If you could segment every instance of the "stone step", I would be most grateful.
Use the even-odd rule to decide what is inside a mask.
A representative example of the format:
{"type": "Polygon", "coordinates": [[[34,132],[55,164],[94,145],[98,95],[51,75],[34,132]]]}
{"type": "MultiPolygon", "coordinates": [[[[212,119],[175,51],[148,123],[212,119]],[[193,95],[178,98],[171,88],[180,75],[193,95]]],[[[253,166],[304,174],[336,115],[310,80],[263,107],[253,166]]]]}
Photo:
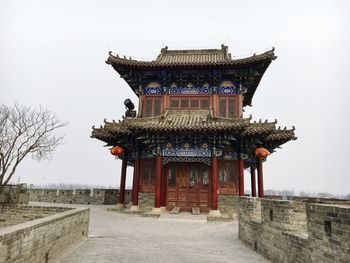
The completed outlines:
{"type": "Polygon", "coordinates": [[[141,217],[148,217],[159,218],[160,216],[160,214],[153,213],[151,212],[145,212],[141,214],[141,217]]]}
{"type": "Polygon", "coordinates": [[[192,210],[192,214],[195,215],[200,215],[200,211],[199,207],[193,207],[192,210]]]}
{"type": "Polygon", "coordinates": [[[180,212],[181,208],[179,207],[174,207],[170,212],[170,214],[178,214],[180,212]]]}

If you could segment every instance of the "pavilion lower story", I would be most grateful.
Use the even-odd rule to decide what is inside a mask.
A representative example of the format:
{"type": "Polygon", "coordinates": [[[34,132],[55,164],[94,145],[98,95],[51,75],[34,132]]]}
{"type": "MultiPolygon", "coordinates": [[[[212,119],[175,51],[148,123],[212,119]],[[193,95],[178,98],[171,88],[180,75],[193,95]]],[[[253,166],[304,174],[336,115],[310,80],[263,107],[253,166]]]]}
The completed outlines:
{"type": "MultiPolygon", "coordinates": [[[[218,200],[218,196],[240,196],[244,195],[244,168],[250,168],[251,184],[251,195],[256,197],[256,179],[258,180],[258,196],[263,198],[263,182],[262,163],[259,159],[255,164],[250,164],[246,161],[242,160],[225,160],[216,156],[205,158],[194,157],[190,158],[170,158],[159,155],[152,158],[135,158],[132,192],[132,203],[131,210],[139,210],[139,193],[148,194],[154,198],[152,207],[154,212],[159,212],[165,209],[169,211],[176,207],[189,212],[194,208],[199,208],[200,212],[204,212],[219,213],[218,200]],[[256,167],[257,168],[257,179],[256,177],[256,167]]],[[[124,198],[127,161],[123,160],[121,174],[119,207],[125,207],[124,198]]]]}

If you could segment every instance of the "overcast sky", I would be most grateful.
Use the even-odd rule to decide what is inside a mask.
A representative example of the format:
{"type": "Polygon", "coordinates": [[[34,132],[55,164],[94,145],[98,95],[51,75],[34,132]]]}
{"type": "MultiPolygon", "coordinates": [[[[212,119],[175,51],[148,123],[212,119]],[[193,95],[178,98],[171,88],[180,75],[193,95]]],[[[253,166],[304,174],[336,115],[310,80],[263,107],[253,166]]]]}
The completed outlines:
{"type": "MultiPolygon", "coordinates": [[[[245,117],[252,113],[254,121],[260,118],[271,120],[278,119],[278,125],[290,127],[295,126],[298,140],[289,142],[270,156],[264,166],[264,177],[265,189],[288,190],[317,192],[350,193],[350,138],[349,112],[350,84],[350,3],[346,1],[246,1],[70,1],[63,0],[47,1],[0,1],[0,103],[11,105],[14,101],[35,107],[40,104],[57,114],[62,121],[68,121],[69,125],[60,131],[66,135],[63,145],[57,149],[52,161],[39,162],[29,159],[25,160],[13,180],[36,184],[61,183],[76,183],[118,186],[121,162],[113,158],[102,142],[90,138],[91,126],[103,124],[103,118],[119,120],[124,113],[123,100],[129,98],[136,102],[136,97],[123,79],[105,62],[110,51],[140,59],[154,60],[165,44],[171,48],[220,48],[221,43],[227,45],[233,57],[247,56],[275,46],[277,58],[267,70],[253,99],[253,107],[245,108],[245,117]]],[[[249,189],[249,177],[246,173],[246,189],[249,189]]],[[[129,168],[128,182],[130,186],[132,174],[129,168]]]]}

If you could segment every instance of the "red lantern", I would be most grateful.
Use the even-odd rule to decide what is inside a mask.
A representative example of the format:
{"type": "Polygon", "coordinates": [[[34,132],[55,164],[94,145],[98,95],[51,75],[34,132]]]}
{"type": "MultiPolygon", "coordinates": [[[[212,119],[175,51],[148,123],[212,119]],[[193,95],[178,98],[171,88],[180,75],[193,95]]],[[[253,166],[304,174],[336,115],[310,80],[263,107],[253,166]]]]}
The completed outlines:
{"type": "Polygon", "coordinates": [[[116,147],[111,148],[110,153],[111,151],[111,154],[117,157],[119,157],[124,153],[124,149],[123,148],[119,146],[114,146],[116,147]]]}
{"type": "Polygon", "coordinates": [[[259,148],[255,149],[255,153],[254,151],[256,157],[257,157],[261,160],[267,159],[266,158],[269,154],[270,156],[270,152],[267,149],[263,148],[259,148]]]}

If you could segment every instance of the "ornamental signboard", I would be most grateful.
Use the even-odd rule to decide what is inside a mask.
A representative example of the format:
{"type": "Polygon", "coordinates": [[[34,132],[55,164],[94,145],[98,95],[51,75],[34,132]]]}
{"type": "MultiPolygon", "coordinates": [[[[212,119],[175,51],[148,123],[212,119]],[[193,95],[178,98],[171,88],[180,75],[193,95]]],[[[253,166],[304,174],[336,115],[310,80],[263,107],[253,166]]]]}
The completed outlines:
{"type": "Polygon", "coordinates": [[[159,95],[163,94],[164,89],[160,87],[147,87],[143,88],[143,93],[146,95],[159,95]]]}
{"type": "MultiPolygon", "coordinates": [[[[171,87],[168,89],[170,95],[207,95],[211,94],[211,88],[209,87],[171,87]]],[[[159,87],[144,87],[143,90],[143,94],[148,95],[162,95],[167,88],[159,87]]],[[[239,94],[239,87],[235,86],[228,86],[224,87],[220,87],[216,88],[217,90],[217,94],[239,94]]]]}
{"type": "Polygon", "coordinates": [[[189,95],[206,94],[210,94],[210,88],[208,87],[171,87],[169,90],[169,94],[174,95],[189,95]]]}
{"type": "Polygon", "coordinates": [[[225,87],[218,87],[217,92],[219,94],[239,94],[239,90],[238,87],[234,86],[229,86],[225,87]]]}
{"type": "Polygon", "coordinates": [[[164,148],[162,152],[163,156],[168,156],[187,157],[210,157],[211,155],[211,151],[207,148],[164,148]]]}

